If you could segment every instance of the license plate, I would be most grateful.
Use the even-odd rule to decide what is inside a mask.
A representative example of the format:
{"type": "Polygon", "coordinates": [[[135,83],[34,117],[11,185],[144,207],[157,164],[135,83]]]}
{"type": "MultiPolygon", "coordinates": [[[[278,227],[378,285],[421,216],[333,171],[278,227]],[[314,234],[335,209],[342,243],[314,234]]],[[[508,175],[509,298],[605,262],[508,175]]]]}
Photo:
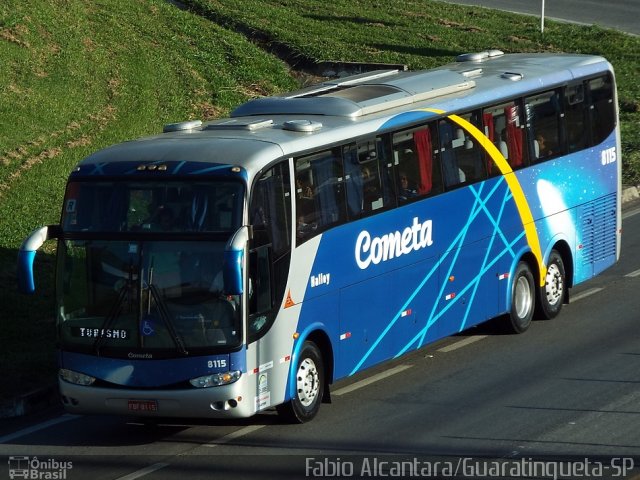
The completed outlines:
{"type": "Polygon", "coordinates": [[[128,400],[128,411],[147,412],[153,412],[158,411],[158,406],[156,400],[128,400]]]}

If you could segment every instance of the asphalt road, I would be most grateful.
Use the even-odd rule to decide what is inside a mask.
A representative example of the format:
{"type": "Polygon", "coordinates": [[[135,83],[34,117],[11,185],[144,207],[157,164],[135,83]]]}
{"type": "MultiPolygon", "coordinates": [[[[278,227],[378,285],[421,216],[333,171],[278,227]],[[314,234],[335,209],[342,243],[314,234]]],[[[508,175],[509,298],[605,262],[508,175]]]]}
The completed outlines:
{"type": "Polygon", "coordinates": [[[245,421],[184,423],[172,422],[150,428],[119,417],[70,416],[54,410],[35,418],[6,420],[0,426],[0,478],[9,478],[10,469],[30,461],[43,473],[64,472],[64,479],[125,480],[283,478],[330,478],[333,471],[357,478],[375,478],[374,473],[393,474],[402,464],[392,463],[405,459],[405,475],[432,477],[436,471],[445,478],[505,478],[511,472],[513,478],[553,478],[554,468],[575,478],[640,478],[640,294],[640,207],[625,211],[622,260],[602,275],[572,290],[572,301],[555,321],[537,321],[522,335],[501,335],[494,327],[480,326],[463,335],[449,338],[379,368],[369,370],[333,387],[333,404],[324,405],[315,421],[304,425],[285,425],[271,411],[245,421]]]}
{"type": "MultiPolygon", "coordinates": [[[[590,24],[595,24],[605,27],[612,28],[637,35],[640,35],[640,0],[609,0],[605,2],[594,0],[554,0],[545,2],[545,19],[555,19],[590,24]]],[[[513,12],[530,14],[540,16],[541,12],[542,1],[518,0],[443,0],[452,3],[480,6],[513,12]]]]}

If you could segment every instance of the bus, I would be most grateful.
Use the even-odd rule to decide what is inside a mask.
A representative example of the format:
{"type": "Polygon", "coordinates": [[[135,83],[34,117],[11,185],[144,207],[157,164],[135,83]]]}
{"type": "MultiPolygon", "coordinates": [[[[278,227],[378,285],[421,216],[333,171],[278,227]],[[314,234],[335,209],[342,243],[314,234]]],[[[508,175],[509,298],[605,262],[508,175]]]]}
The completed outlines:
{"type": "Polygon", "coordinates": [[[378,70],[326,81],[291,93],[249,100],[232,111],[229,117],[206,122],[192,120],[166,125],[161,134],[108,147],[83,159],[69,175],[59,224],[38,228],[25,240],[19,252],[19,284],[24,292],[34,292],[33,265],[36,251],[48,239],[57,239],[56,314],[59,355],[59,387],[64,408],[73,413],[132,415],[147,417],[248,417],[272,407],[293,423],[309,421],[330,398],[330,384],[496,317],[515,333],[526,331],[533,318],[555,318],[569,298],[569,289],[599,274],[619,259],[621,234],[620,192],[621,168],[617,102],[613,68],[603,57],[572,54],[511,54],[490,50],[457,56],[453,63],[425,71],[378,70]]]}

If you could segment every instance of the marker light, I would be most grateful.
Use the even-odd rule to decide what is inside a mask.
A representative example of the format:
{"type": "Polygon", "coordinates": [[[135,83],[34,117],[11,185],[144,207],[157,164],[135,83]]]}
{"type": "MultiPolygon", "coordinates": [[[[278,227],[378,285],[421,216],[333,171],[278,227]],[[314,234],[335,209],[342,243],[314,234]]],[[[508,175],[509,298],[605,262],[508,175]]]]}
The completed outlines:
{"type": "Polygon", "coordinates": [[[191,385],[197,388],[205,388],[224,385],[230,384],[238,380],[241,375],[241,371],[233,371],[231,372],[227,372],[208,375],[195,378],[190,380],[191,385]]]}
{"type": "Polygon", "coordinates": [[[59,375],[61,379],[67,382],[79,385],[86,386],[92,385],[97,378],[67,369],[59,369],[59,375]]]}

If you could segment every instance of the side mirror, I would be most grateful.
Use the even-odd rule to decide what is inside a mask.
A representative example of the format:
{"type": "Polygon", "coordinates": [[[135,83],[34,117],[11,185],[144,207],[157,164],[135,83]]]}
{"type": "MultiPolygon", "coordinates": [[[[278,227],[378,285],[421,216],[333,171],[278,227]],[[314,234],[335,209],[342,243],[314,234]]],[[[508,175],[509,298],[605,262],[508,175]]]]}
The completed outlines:
{"type": "Polygon", "coordinates": [[[34,279],[33,266],[37,250],[48,240],[59,237],[61,230],[59,225],[51,225],[38,228],[29,235],[22,244],[18,253],[17,268],[18,288],[22,293],[31,294],[35,293],[35,284],[34,279]]]}
{"type": "Polygon", "coordinates": [[[223,266],[224,293],[230,295],[240,295],[244,292],[243,271],[243,267],[244,253],[246,249],[247,243],[251,237],[251,230],[249,226],[242,226],[236,231],[227,244],[224,251],[223,266]]]}

